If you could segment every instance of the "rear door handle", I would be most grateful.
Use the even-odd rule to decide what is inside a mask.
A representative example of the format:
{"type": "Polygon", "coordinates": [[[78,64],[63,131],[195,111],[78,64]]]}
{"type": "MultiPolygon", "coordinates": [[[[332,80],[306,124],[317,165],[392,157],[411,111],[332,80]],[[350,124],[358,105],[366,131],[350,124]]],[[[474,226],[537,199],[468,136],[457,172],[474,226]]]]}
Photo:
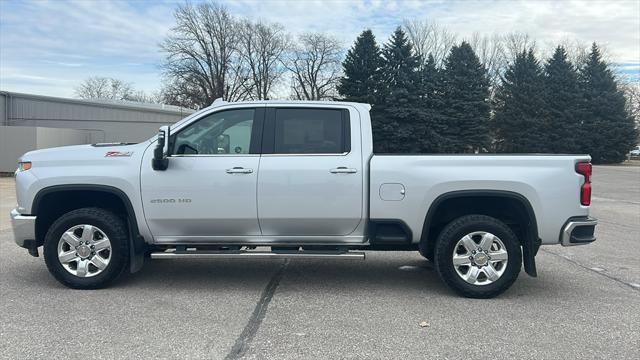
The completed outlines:
{"type": "Polygon", "coordinates": [[[233,167],[235,168],[227,169],[226,168],[226,173],[229,174],[249,174],[253,172],[253,170],[251,169],[246,169],[242,167],[233,167]]]}
{"type": "Polygon", "coordinates": [[[332,170],[331,168],[330,173],[336,174],[347,173],[347,174],[352,173],[357,173],[357,169],[353,168],[342,167],[338,167],[333,169],[332,170]]]}

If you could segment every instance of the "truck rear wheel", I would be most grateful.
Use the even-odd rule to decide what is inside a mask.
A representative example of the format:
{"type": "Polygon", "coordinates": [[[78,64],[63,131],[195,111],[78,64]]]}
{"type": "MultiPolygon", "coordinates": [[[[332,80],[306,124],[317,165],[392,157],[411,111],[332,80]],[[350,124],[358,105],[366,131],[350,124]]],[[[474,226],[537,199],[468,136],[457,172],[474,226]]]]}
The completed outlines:
{"type": "Polygon", "coordinates": [[[466,297],[477,298],[492,298],[506,291],[514,282],[517,278],[521,268],[522,258],[520,246],[517,238],[511,229],[504,223],[494,218],[483,215],[467,215],[454,220],[443,229],[438,238],[435,250],[435,262],[438,273],[442,280],[451,288],[458,293],[466,297]]]}
{"type": "Polygon", "coordinates": [[[100,208],[82,208],[65,213],[51,225],[45,237],[44,246],[44,256],[47,267],[53,276],[61,283],[70,288],[83,289],[95,289],[105,287],[119,276],[125,270],[129,257],[129,245],[127,228],[123,220],[111,212],[100,208]]]}

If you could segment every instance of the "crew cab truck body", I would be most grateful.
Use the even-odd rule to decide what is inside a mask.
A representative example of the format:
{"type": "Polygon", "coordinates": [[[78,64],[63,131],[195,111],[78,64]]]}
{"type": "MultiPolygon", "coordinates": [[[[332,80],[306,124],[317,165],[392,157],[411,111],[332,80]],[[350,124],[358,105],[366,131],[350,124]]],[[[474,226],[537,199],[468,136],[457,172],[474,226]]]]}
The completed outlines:
{"type": "Polygon", "coordinates": [[[591,164],[588,155],[374,155],[368,105],[355,103],[270,101],[230,103],[219,101],[169,127],[162,127],[158,136],[139,144],[100,144],[64,147],[25,153],[16,172],[17,207],[11,212],[16,242],[36,257],[41,245],[49,271],[62,283],[73,288],[102,288],[127,269],[135,273],[146,258],[241,258],[245,257],[302,258],[365,258],[361,250],[414,250],[431,260],[447,285],[466,297],[492,297],[504,291],[514,282],[522,267],[530,276],[536,276],[535,256],[540,245],[579,245],[594,241],[595,220],[589,217],[591,164]]]}

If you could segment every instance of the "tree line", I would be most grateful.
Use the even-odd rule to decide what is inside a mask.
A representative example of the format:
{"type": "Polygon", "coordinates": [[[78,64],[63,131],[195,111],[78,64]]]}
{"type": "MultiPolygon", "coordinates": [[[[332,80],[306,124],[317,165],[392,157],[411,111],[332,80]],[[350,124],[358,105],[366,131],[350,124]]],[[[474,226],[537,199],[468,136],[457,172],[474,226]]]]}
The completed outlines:
{"type": "MultiPolygon", "coordinates": [[[[127,94],[123,100],[151,101],[194,108],[208,107],[217,97],[232,101],[280,98],[288,92],[291,99],[308,100],[344,100],[371,103],[375,152],[465,153],[494,152],[590,153],[595,162],[619,162],[636,142],[638,105],[629,99],[638,99],[638,91],[624,93],[596,43],[589,50],[574,42],[564,42],[545,60],[538,59],[535,41],[522,33],[487,36],[476,34],[462,41],[453,33],[433,23],[406,20],[380,48],[371,30],[365,30],[345,54],[342,45],[335,37],[322,33],[303,33],[293,38],[282,25],[235,17],[223,6],[214,2],[188,3],[178,6],[175,12],[176,24],[160,46],[166,57],[162,65],[163,87],[157,94],[147,95],[115,79],[93,78],[101,83],[124,85],[127,94]]],[[[81,97],[97,97],[80,86],[76,94],[81,97]]],[[[103,86],[104,96],[119,95],[108,86],[103,86]]]]}
{"type": "Polygon", "coordinates": [[[510,153],[589,153],[595,163],[614,163],[623,161],[627,153],[636,143],[638,134],[635,123],[613,73],[602,57],[599,47],[594,43],[581,66],[573,65],[564,46],[557,46],[552,56],[542,63],[536,57],[533,48],[522,49],[509,64],[492,92],[489,71],[466,40],[452,46],[440,65],[432,53],[420,55],[404,31],[398,27],[381,49],[370,30],[363,31],[348,52],[344,61],[344,74],[338,87],[339,93],[344,100],[371,103],[375,152],[388,153],[478,153],[487,152],[510,153]]]}
{"type": "Polygon", "coordinates": [[[75,94],[78,98],[85,99],[94,99],[133,102],[154,103],[161,103],[164,99],[160,92],[156,92],[148,94],[141,90],[136,90],[132,83],[111,77],[93,76],[86,79],[75,88],[75,94]]]}

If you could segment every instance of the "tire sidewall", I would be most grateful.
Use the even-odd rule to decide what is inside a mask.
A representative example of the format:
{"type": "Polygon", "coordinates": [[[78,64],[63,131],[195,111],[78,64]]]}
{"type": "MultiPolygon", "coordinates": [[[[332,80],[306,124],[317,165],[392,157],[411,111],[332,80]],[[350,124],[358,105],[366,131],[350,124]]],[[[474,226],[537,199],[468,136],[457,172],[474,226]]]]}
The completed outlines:
{"type": "Polygon", "coordinates": [[[442,278],[455,290],[466,296],[479,297],[491,297],[503,292],[514,282],[520,272],[522,260],[520,245],[516,236],[505,224],[496,219],[486,216],[468,216],[454,221],[441,232],[436,249],[437,270],[442,278]],[[474,285],[468,283],[458,275],[453,264],[452,255],[457,242],[466,235],[477,231],[490,232],[498,237],[504,244],[508,253],[507,267],[501,277],[493,283],[485,285],[474,285]],[[467,220],[464,224],[460,225],[461,220],[467,220]]]}
{"type": "Polygon", "coordinates": [[[56,279],[65,285],[74,288],[98,288],[105,285],[117,277],[124,269],[128,257],[126,253],[127,237],[123,221],[113,214],[105,210],[99,209],[78,209],[64,215],[54,222],[46,234],[44,244],[44,256],[47,266],[56,279]],[[111,258],[108,265],[100,274],[90,277],[82,278],[69,273],[60,262],[58,256],[58,243],[64,232],[73,227],[82,224],[86,224],[95,226],[105,233],[111,244],[111,258]]]}

